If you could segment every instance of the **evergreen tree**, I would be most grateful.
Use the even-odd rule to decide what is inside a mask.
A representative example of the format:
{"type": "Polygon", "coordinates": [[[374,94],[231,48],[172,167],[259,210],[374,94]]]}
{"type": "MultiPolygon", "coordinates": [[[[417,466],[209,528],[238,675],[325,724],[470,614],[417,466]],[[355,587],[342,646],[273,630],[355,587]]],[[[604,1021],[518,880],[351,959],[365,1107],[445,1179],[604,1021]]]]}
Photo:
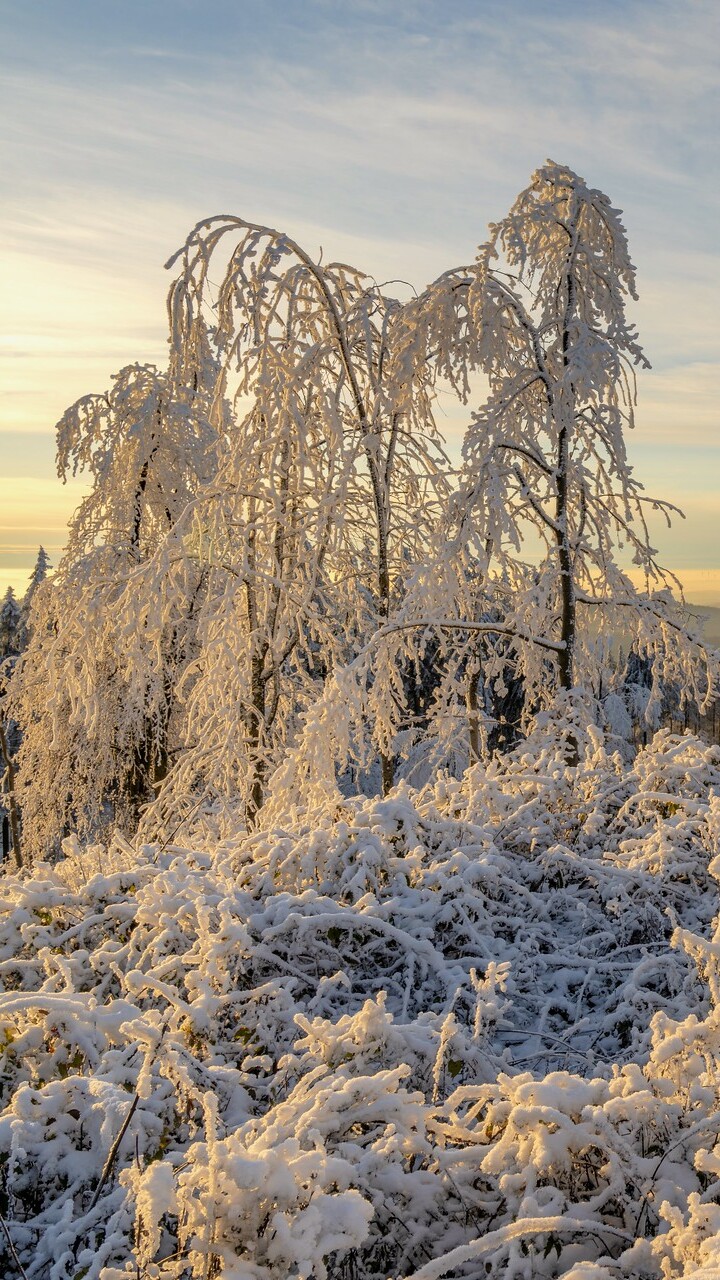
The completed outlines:
{"type": "Polygon", "coordinates": [[[20,635],[22,614],[20,606],[17,601],[12,586],[8,588],[0,606],[0,664],[5,659],[17,656],[20,649],[20,635]]]}
{"type": "Polygon", "coordinates": [[[32,571],[26,591],[21,604],[21,617],[18,632],[18,652],[24,651],[28,644],[30,632],[30,617],[33,604],[38,589],[47,578],[48,572],[51,567],[50,560],[42,544],[39,548],[35,565],[32,571]]]}
{"type": "Polygon", "coordinates": [[[13,587],[8,587],[0,608],[0,845],[3,860],[7,857],[12,843],[17,864],[21,865],[20,832],[20,818],[16,802],[14,758],[19,744],[17,725],[11,720],[6,720],[4,706],[7,684],[15,665],[20,648],[22,619],[22,610],[15,597],[13,587]]]}

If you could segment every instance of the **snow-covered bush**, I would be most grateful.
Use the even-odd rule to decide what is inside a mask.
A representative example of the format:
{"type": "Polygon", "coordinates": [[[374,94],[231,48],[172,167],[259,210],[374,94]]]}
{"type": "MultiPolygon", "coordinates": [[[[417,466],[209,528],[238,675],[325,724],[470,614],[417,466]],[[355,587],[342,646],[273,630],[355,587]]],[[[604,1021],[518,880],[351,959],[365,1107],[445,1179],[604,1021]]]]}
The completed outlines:
{"type": "Polygon", "coordinates": [[[663,733],[628,767],[597,738],[576,770],[567,767],[561,742],[539,736],[502,760],[417,792],[402,786],[386,799],[346,798],[334,818],[226,840],[211,853],[151,845],[85,849],[68,840],[64,861],[0,881],[0,1206],[8,1233],[0,1243],[8,1275],[15,1266],[8,1238],[30,1280],[119,1280],[129,1274],[178,1280],[296,1278],[491,1276],[630,1280],[715,1274],[720,1216],[720,930],[713,936],[720,854],[720,752],[696,739],[663,733]]]}

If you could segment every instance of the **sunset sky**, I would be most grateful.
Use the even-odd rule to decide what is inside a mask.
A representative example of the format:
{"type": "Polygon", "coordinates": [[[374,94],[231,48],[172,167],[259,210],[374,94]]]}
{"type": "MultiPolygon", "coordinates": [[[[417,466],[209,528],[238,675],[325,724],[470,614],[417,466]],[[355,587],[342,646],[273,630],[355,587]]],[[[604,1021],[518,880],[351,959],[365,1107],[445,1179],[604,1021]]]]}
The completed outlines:
{"type": "MultiPolygon", "coordinates": [[[[2,4],[2,279],[0,418],[0,592],[9,582],[21,593],[41,540],[57,563],[80,484],[63,489],[54,473],[54,423],[74,398],[107,388],[111,373],[129,361],[164,361],[166,275],[162,264],[201,216],[231,212],[287,230],[311,251],[350,261],[383,279],[401,277],[421,287],[446,267],[472,260],[489,221],[500,217],[546,156],[570,165],[623,209],[641,294],[633,315],[654,370],[639,378],[639,410],[631,457],[646,488],[683,506],[687,520],[656,534],[663,561],[684,572],[691,599],[720,606],[720,327],[717,316],[720,281],[718,159],[720,8],[716,0],[607,0],[580,4],[562,0],[427,0],[307,0],[247,3],[242,0],[125,0],[119,4],[64,0],[2,4]]],[[[463,413],[447,419],[455,445],[462,435],[463,413]]]]}

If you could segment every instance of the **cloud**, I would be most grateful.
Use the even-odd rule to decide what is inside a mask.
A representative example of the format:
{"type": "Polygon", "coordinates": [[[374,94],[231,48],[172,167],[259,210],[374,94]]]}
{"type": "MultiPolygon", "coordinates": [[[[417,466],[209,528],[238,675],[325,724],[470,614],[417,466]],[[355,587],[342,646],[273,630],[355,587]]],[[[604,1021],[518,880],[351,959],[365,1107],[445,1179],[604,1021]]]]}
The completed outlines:
{"type": "MultiPolygon", "coordinates": [[[[106,388],[111,373],[127,361],[165,359],[164,262],[200,217],[225,210],[281,227],[315,252],[354,262],[382,280],[399,275],[421,286],[447,266],[472,258],[489,220],[501,216],[532,170],[549,155],[573,165],[623,207],[639,275],[640,302],[633,312],[655,370],[641,378],[637,442],[705,443],[717,433],[716,302],[720,264],[716,241],[718,190],[708,178],[717,146],[713,105],[720,10],[714,0],[642,0],[583,7],[565,0],[521,0],[513,5],[485,0],[397,0],[308,1],[274,6],[219,0],[211,24],[195,0],[101,6],[79,1],[62,9],[42,0],[13,14],[12,72],[5,77],[6,158],[3,215],[4,285],[13,302],[0,319],[7,360],[0,420],[7,429],[47,430],[78,395],[106,388]]],[[[467,415],[458,410],[446,422],[456,441],[467,415]]],[[[698,460],[698,486],[707,471],[698,460]]]]}
{"type": "Polygon", "coordinates": [[[720,609],[720,569],[706,569],[680,568],[676,572],[682,583],[686,598],[698,604],[720,609]]]}
{"type": "Polygon", "coordinates": [[[5,587],[10,584],[18,595],[23,595],[41,543],[47,550],[54,564],[58,564],[66,539],[68,523],[87,486],[76,481],[63,486],[54,479],[28,476],[17,476],[3,485],[2,522],[0,526],[0,595],[4,593],[5,587]]]}
{"type": "Polygon", "coordinates": [[[637,413],[637,435],[643,442],[654,441],[675,443],[682,447],[716,443],[720,430],[720,363],[692,363],[642,375],[637,413]]]}

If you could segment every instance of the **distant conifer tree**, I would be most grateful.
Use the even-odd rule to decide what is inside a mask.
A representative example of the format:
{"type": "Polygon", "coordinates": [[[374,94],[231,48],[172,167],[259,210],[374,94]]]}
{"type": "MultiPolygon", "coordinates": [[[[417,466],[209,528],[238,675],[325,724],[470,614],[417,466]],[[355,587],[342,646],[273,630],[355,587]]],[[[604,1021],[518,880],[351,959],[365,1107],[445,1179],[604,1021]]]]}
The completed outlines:
{"type": "Polygon", "coordinates": [[[30,576],[27,588],[20,607],[20,621],[17,633],[18,637],[18,653],[23,652],[27,646],[29,637],[30,615],[35,595],[39,587],[46,579],[51,566],[49,557],[43,546],[40,544],[35,564],[30,576]]]}
{"type": "Polygon", "coordinates": [[[16,598],[12,587],[8,587],[0,607],[0,662],[7,658],[15,657],[19,651],[19,637],[21,622],[21,608],[16,598]]]}

